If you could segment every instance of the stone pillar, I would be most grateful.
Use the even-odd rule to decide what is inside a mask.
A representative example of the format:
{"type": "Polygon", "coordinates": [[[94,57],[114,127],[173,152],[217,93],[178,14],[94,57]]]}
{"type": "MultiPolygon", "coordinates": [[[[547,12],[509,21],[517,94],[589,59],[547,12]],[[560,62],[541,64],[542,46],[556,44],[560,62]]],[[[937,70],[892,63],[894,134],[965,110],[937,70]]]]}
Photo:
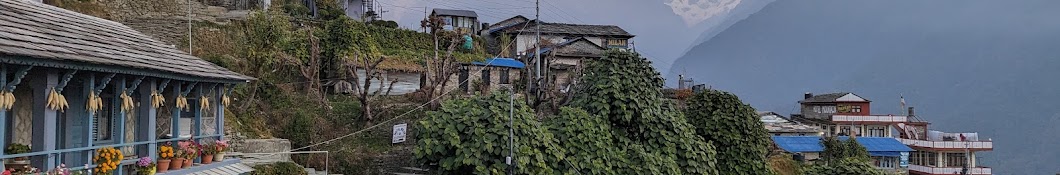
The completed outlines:
{"type": "Polygon", "coordinates": [[[970,160],[970,161],[969,167],[977,167],[976,155],[975,152],[970,152],[970,154],[966,156],[969,156],[970,160]]]}
{"type": "MultiPolygon", "coordinates": [[[[58,112],[46,107],[48,96],[51,91],[58,83],[59,78],[58,71],[51,70],[49,71],[41,71],[42,74],[31,75],[28,79],[31,80],[32,101],[25,99],[21,102],[33,103],[32,124],[32,132],[34,133],[31,140],[33,152],[40,152],[56,150],[57,124],[58,112]]],[[[57,166],[54,155],[43,155],[41,156],[31,156],[33,167],[53,167],[57,166]]]]}
{"type": "Polygon", "coordinates": [[[894,137],[892,131],[893,128],[892,125],[886,125],[885,136],[888,137],[894,137]]]}
{"type": "Polygon", "coordinates": [[[137,116],[136,135],[136,141],[149,141],[150,144],[138,146],[137,151],[137,155],[144,156],[149,156],[156,160],[157,160],[157,146],[156,140],[157,110],[153,105],[152,98],[151,99],[153,93],[157,88],[157,80],[151,80],[140,86],[139,91],[140,106],[136,109],[140,111],[137,116]]]}
{"type": "Polygon", "coordinates": [[[946,165],[944,159],[945,161],[945,154],[942,152],[935,152],[936,155],[937,153],[936,160],[936,167],[945,167],[946,165]]]}

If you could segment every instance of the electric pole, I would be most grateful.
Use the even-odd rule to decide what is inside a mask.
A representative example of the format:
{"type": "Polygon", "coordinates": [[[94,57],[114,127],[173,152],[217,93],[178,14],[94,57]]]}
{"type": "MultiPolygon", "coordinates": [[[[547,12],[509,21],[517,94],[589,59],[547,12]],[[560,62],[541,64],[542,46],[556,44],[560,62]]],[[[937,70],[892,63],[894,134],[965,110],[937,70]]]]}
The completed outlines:
{"type": "Polygon", "coordinates": [[[535,96],[535,100],[539,100],[542,89],[541,88],[542,84],[541,71],[541,66],[542,62],[540,50],[541,45],[540,26],[541,25],[540,20],[540,0],[536,0],[535,9],[536,38],[535,36],[536,43],[535,52],[534,54],[536,58],[535,65],[536,69],[535,72],[536,76],[535,81],[536,86],[535,91],[537,95],[535,96]]]}

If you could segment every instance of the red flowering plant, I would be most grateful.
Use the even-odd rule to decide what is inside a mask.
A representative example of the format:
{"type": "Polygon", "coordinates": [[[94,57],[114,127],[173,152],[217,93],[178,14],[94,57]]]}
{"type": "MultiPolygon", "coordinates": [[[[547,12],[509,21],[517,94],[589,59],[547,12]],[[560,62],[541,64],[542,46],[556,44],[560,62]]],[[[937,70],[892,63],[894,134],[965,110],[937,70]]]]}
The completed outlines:
{"type": "Polygon", "coordinates": [[[200,148],[202,146],[192,140],[187,140],[178,142],[178,145],[184,154],[184,158],[189,159],[194,159],[201,155],[200,148]]]}

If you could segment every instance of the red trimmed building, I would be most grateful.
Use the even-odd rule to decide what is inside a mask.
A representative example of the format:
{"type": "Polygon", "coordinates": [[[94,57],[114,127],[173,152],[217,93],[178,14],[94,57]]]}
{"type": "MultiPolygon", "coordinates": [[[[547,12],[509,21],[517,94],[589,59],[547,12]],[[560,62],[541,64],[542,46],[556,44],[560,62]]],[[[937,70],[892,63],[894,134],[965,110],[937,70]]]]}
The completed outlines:
{"type": "Polygon", "coordinates": [[[800,101],[801,113],[792,115],[792,120],[823,129],[826,136],[843,136],[854,135],[862,137],[893,137],[917,151],[902,156],[908,160],[902,160],[900,164],[903,168],[908,168],[909,174],[924,175],[961,174],[965,171],[971,175],[992,175],[991,168],[977,165],[975,153],[982,151],[992,151],[993,147],[992,143],[989,139],[983,140],[979,139],[977,133],[947,133],[929,130],[930,123],[919,119],[915,114],[913,108],[909,107],[906,115],[894,115],[890,114],[882,115],[871,113],[871,101],[853,93],[842,92],[817,95],[809,93],[805,94],[804,99],[800,101]]]}

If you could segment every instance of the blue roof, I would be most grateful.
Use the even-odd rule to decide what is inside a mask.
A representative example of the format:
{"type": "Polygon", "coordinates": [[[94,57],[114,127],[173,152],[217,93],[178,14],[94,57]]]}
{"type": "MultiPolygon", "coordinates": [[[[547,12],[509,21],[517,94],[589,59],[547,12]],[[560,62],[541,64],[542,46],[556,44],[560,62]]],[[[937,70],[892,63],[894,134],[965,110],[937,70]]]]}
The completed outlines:
{"type": "Polygon", "coordinates": [[[481,62],[476,61],[471,63],[475,65],[485,66],[489,66],[504,67],[521,69],[525,67],[525,64],[517,60],[510,58],[490,58],[492,59],[488,59],[481,62]]]}
{"type": "MultiPolygon", "coordinates": [[[[900,152],[909,152],[914,150],[903,144],[894,138],[884,137],[857,137],[857,141],[867,149],[872,156],[896,156],[900,154],[900,152]]],[[[820,142],[821,137],[815,136],[772,136],[773,140],[776,145],[782,149],[789,152],[820,152],[824,150],[823,146],[820,142]]],[[[840,137],[840,140],[847,140],[849,137],[840,137]]]]}

